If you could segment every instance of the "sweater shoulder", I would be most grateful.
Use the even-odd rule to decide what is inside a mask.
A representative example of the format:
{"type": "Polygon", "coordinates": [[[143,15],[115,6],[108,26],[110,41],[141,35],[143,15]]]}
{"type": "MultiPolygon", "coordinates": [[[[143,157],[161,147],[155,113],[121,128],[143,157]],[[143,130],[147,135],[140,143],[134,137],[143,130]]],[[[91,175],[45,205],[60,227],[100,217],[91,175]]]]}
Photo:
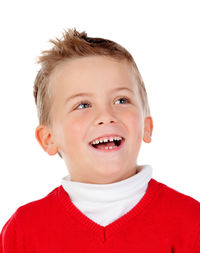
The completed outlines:
{"type": "Polygon", "coordinates": [[[160,182],[158,182],[160,186],[160,191],[159,198],[160,206],[161,206],[167,210],[168,214],[174,216],[174,218],[188,220],[188,222],[192,222],[200,224],[200,202],[192,197],[188,195],[184,194],[177,190],[172,188],[165,184],[160,182]]]}
{"type": "Polygon", "coordinates": [[[57,206],[56,201],[57,203],[57,194],[61,186],[58,186],[50,192],[45,196],[39,199],[32,201],[21,206],[17,208],[17,209],[13,215],[16,219],[30,219],[31,216],[33,220],[34,218],[34,217],[38,219],[39,217],[44,216],[48,213],[49,214],[52,210],[52,213],[57,206]]]}
{"type": "Polygon", "coordinates": [[[22,231],[26,231],[27,235],[33,230],[37,234],[41,226],[42,222],[47,223],[48,218],[52,218],[52,215],[59,209],[58,204],[57,197],[57,193],[61,186],[58,186],[49,193],[44,197],[40,199],[32,201],[17,208],[16,210],[9,219],[4,225],[1,231],[0,236],[0,253],[1,251],[2,244],[5,244],[11,250],[8,252],[19,252],[15,249],[18,247],[19,248],[23,240],[22,239],[22,231]]]}
{"type": "Polygon", "coordinates": [[[192,197],[177,190],[163,183],[159,182],[158,183],[160,184],[163,194],[164,194],[172,201],[173,201],[178,204],[183,204],[187,206],[190,205],[190,207],[193,207],[199,209],[200,207],[200,202],[192,197]]]}
{"type": "MultiPolygon", "coordinates": [[[[160,214],[159,216],[164,227],[167,227],[168,231],[173,241],[175,241],[179,238],[178,240],[184,242],[184,243],[197,248],[199,251],[199,244],[196,243],[200,240],[200,202],[197,200],[186,194],[184,194],[163,183],[158,182],[160,186],[159,197],[157,200],[158,204],[157,206],[156,212],[160,214]]],[[[198,251],[191,251],[194,252],[200,252],[198,251]]]]}

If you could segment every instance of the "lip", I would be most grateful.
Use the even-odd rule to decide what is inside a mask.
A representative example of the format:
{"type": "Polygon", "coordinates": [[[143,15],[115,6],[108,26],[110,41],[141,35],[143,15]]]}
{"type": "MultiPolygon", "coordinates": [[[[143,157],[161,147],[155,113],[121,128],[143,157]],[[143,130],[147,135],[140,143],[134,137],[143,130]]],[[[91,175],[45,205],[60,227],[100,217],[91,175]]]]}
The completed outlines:
{"type": "MultiPolygon", "coordinates": [[[[99,153],[111,153],[119,151],[124,147],[125,138],[122,137],[121,143],[120,146],[117,147],[117,146],[113,149],[100,149],[94,148],[90,143],[89,146],[93,151],[97,151],[99,153]]],[[[109,136],[107,135],[106,135],[107,137],[109,136]]],[[[111,136],[113,136],[112,134],[111,136]]]]}
{"type": "Polygon", "coordinates": [[[125,139],[122,135],[115,133],[111,134],[106,134],[95,138],[89,142],[89,144],[90,146],[92,142],[97,139],[106,138],[106,137],[109,138],[109,137],[118,136],[122,137],[123,140],[125,140],[125,139]]]}

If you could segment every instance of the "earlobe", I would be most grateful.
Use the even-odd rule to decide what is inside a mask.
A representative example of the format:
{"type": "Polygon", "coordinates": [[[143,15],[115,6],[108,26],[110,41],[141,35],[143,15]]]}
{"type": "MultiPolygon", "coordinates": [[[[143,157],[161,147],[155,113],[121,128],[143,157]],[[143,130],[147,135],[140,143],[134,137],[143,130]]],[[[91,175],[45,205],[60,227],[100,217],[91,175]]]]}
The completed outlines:
{"type": "Polygon", "coordinates": [[[48,146],[46,151],[49,155],[53,155],[57,154],[58,150],[57,146],[54,144],[52,144],[48,146]]]}
{"type": "Polygon", "coordinates": [[[151,138],[153,129],[153,122],[152,117],[148,116],[150,117],[146,117],[145,119],[144,126],[144,132],[143,141],[147,143],[150,143],[151,142],[151,138]]]}
{"type": "Polygon", "coordinates": [[[50,155],[55,155],[58,151],[58,149],[56,145],[53,140],[53,137],[51,133],[47,127],[42,125],[40,125],[36,128],[35,132],[35,136],[40,145],[43,149],[46,152],[50,155]]]}
{"type": "Polygon", "coordinates": [[[144,134],[143,139],[144,142],[149,143],[151,142],[151,136],[149,132],[147,130],[144,134]]]}

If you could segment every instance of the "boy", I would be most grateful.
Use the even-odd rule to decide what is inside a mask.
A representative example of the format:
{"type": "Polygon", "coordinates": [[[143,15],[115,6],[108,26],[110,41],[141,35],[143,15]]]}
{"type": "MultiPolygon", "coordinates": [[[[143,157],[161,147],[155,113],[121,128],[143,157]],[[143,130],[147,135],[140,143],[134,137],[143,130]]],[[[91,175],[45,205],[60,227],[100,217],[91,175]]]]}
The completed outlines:
{"type": "Polygon", "coordinates": [[[112,41],[99,38],[91,38],[84,32],[80,33],[74,29],[69,29],[60,40],[50,41],[55,45],[52,49],[45,51],[39,59],[41,68],[35,80],[34,89],[34,95],[39,117],[39,125],[36,129],[36,137],[42,148],[50,155],[58,154],[64,160],[70,174],[62,179],[62,184],[43,198],[19,207],[3,227],[0,240],[0,252],[4,253],[25,252],[35,253],[104,252],[114,253],[121,252],[131,252],[138,253],[153,252],[200,253],[200,203],[192,198],[174,190],[152,178],[152,168],[148,166],[137,166],[137,158],[142,140],[147,143],[151,142],[153,123],[150,113],[145,87],[138,69],[130,53],[120,45],[112,41]]]}

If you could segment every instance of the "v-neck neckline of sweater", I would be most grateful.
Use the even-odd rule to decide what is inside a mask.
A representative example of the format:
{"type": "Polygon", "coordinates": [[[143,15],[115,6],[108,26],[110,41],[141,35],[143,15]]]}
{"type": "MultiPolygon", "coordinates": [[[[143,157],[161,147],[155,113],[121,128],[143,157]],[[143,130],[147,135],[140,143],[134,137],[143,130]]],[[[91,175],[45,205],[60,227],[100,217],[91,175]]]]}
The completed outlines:
{"type": "Polygon", "coordinates": [[[133,219],[135,216],[139,215],[142,210],[148,205],[157,194],[159,191],[157,190],[160,185],[155,179],[151,178],[151,179],[148,184],[148,187],[146,192],[140,201],[127,213],[118,219],[109,224],[105,226],[101,226],[101,225],[95,222],[82,213],[73,203],[70,198],[68,194],[65,190],[61,184],[60,187],[59,185],[57,194],[60,201],[65,210],[70,216],[74,218],[79,225],[80,229],[86,230],[87,229],[97,236],[102,242],[104,242],[106,238],[110,237],[112,234],[122,229],[128,224],[129,220],[133,219]]]}

